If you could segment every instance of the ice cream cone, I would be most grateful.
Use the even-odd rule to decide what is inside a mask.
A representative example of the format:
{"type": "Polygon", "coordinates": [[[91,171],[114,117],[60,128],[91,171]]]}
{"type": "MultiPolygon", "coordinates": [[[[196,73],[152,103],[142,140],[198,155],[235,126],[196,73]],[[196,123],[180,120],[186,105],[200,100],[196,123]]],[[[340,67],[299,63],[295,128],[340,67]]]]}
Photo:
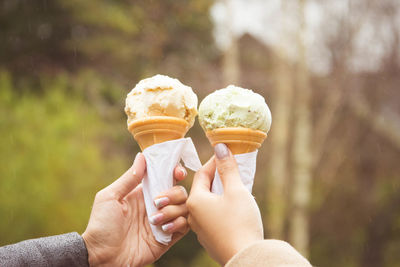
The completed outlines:
{"type": "Polygon", "coordinates": [[[233,154],[239,154],[252,152],[259,148],[267,136],[265,132],[258,130],[254,130],[247,128],[233,127],[231,128],[219,128],[211,131],[207,131],[206,135],[210,142],[212,146],[214,146],[219,143],[225,143],[233,154]]]}
{"type": "Polygon", "coordinates": [[[149,146],[167,141],[183,138],[189,128],[189,124],[186,120],[174,117],[166,116],[153,116],[147,118],[136,120],[129,124],[128,128],[134,138],[138,143],[142,151],[149,146]]]}

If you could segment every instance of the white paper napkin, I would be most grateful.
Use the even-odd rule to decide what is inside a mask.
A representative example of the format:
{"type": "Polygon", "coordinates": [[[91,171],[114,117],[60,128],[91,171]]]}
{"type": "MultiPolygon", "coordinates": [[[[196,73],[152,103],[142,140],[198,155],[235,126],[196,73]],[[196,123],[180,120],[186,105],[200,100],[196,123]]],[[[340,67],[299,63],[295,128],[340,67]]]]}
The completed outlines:
{"type": "MultiPolygon", "coordinates": [[[[153,201],[155,197],[173,187],[173,172],[178,162],[182,159],[186,167],[196,172],[202,166],[196,150],[191,138],[183,138],[153,145],[147,148],[142,152],[146,160],[146,164],[147,172],[142,182],[145,204],[148,217],[154,214],[157,210],[153,201]]],[[[161,243],[167,245],[171,240],[172,235],[162,231],[161,227],[150,224],[151,228],[156,240],[161,243]]]]}
{"type": "MultiPolygon", "coordinates": [[[[241,179],[243,183],[250,193],[252,192],[252,188],[254,180],[254,176],[256,171],[256,161],[258,150],[248,153],[234,155],[237,162],[241,179]]],[[[216,169],[215,176],[212,186],[212,192],[221,195],[223,194],[223,185],[220,178],[218,171],[216,169]]]]}

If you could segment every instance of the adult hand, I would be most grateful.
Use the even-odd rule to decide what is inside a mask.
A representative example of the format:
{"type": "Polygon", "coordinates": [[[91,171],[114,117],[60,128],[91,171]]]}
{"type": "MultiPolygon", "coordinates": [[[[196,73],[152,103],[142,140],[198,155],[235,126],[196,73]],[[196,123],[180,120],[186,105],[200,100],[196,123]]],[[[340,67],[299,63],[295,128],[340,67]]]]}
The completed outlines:
{"type": "MultiPolygon", "coordinates": [[[[154,237],[148,221],[143,197],[142,187],[140,183],[144,176],[146,169],[145,157],[140,152],[136,157],[132,167],[113,183],[96,194],[89,222],[86,230],[82,235],[88,250],[90,266],[143,266],[155,261],[188,232],[186,200],[188,195],[182,186],[175,186],[155,199],[155,205],[160,209],[151,219],[152,223],[162,225],[164,232],[173,233],[172,242],[167,246],[157,242],[154,237]]],[[[174,173],[175,180],[183,180],[186,176],[186,170],[180,166],[175,168],[174,173]]]]}
{"type": "Polygon", "coordinates": [[[246,189],[241,180],[236,162],[233,156],[225,144],[217,144],[215,147],[215,154],[195,175],[187,204],[189,211],[188,221],[191,228],[197,235],[199,241],[213,259],[223,265],[239,251],[255,242],[263,239],[263,227],[259,209],[251,193],[246,189]],[[218,170],[224,189],[224,195],[216,195],[211,192],[211,187],[216,168],[218,170]]]}

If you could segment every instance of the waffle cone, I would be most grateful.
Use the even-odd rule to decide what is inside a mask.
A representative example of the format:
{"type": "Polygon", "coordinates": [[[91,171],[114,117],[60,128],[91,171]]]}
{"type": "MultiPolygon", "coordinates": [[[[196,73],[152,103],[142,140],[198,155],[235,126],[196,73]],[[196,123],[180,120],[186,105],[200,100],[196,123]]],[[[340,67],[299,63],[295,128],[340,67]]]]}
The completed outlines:
{"type": "Polygon", "coordinates": [[[138,143],[142,151],[149,146],[167,141],[183,138],[189,128],[189,124],[186,120],[174,117],[164,116],[153,116],[150,117],[133,121],[132,123],[128,125],[128,129],[138,143]]]}
{"type": "Polygon", "coordinates": [[[206,132],[206,135],[210,142],[212,146],[214,146],[219,143],[223,143],[226,144],[233,154],[239,154],[252,152],[259,148],[267,136],[267,134],[263,132],[258,130],[254,130],[246,128],[241,128],[221,128],[206,132]]]}

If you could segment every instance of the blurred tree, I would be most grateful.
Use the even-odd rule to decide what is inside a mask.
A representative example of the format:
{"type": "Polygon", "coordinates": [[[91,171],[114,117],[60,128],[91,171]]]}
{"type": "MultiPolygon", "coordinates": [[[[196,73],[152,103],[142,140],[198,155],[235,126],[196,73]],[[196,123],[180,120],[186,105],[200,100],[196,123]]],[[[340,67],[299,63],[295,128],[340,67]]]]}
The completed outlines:
{"type": "MultiPolygon", "coordinates": [[[[400,252],[400,246],[391,240],[396,240],[395,224],[397,216],[396,212],[388,212],[391,206],[396,204],[396,199],[391,197],[391,190],[399,190],[398,173],[393,170],[398,152],[399,136],[396,132],[400,119],[395,110],[399,110],[392,100],[400,97],[394,88],[399,72],[396,41],[400,31],[390,26],[398,18],[393,11],[399,9],[399,5],[392,1],[346,1],[344,12],[335,14],[333,7],[339,2],[325,2],[327,18],[323,28],[327,29],[325,39],[329,52],[332,57],[332,72],[325,78],[320,77],[318,88],[327,88],[315,94],[314,105],[314,116],[317,120],[313,142],[315,177],[313,189],[313,210],[311,218],[311,254],[314,264],[325,262],[328,254],[336,254],[336,265],[359,266],[397,266],[400,260],[394,255],[400,252]],[[350,67],[350,59],[360,54],[360,48],[354,44],[359,43],[368,48],[376,46],[376,41],[385,43],[385,53],[391,60],[386,59],[379,70],[367,71],[350,67]],[[376,31],[375,26],[386,24],[384,32],[389,32],[392,37],[387,40],[378,38],[368,39],[364,36],[366,30],[377,35],[383,31],[376,31]],[[374,220],[380,216],[379,223],[374,220]],[[325,231],[320,228],[324,225],[325,231]]],[[[363,57],[373,63],[369,53],[363,52],[363,57]]],[[[374,63],[379,66],[379,62],[374,63]]]]}
{"type": "Polygon", "coordinates": [[[37,1],[15,0],[5,0],[0,3],[0,67],[5,68],[10,71],[18,73],[22,75],[31,74],[37,74],[43,70],[51,72],[67,68],[71,68],[76,61],[76,53],[72,50],[67,49],[64,45],[71,35],[72,15],[69,11],[63,8],[58,0],[52,1],[45,0],[37,1]]]}
{"type": "Polygon", "coordinates": [[[311,105],[312,90],[308,71],[306,53],[307,55],[306,47],[304,42],[306,30],[305,13],[306,0],[299,0],[298,17],[299,25],[299,29],[297,33],[297,46],[299,53],[296,75],[296,100],[293,106],[295,110],[293,141],[293,174],[292,197],[292,210],[290,218],[290,234],[289,239],[292,245],[302,253],[307,258],[309,254],[309,209],[311,198],[312,161],[311,140],[312,136],[311,105]]]}
{"type": "Polygon", "coordinates": [[[39,1],[29,2],[22,0],[13,1],[6,0],[1,4],[0,25],[2,32],[0,36],[0,67],[21,73],[39,73],[44,70],[52,72],[61,69],[78,70],[84,66],[90,66],[111,76],[128,81],[135,80],[157,72],[166,72],[161,66],[174,57],[179,57],[182,62],[179,67],[183,68],[190,61],[203,61],[203,59],[213,57],[215,53],[211,37],[211,25],[207,12],[212,1],[171,1],[134,1],[130,0],[112,1],[103,0],[94,2],[90,1],[71,0],[39,1]]]}
{"type": "Polygon", "coordinates": [[[79,94],[72,94],[68,84],[69,80],[68,75],[59,75],[55,78],[41,80],[43,93],[38,97],[29,92],[18,94],[11,76],[5,72],[0,72],[0,79],[0,147],[0,212],[2,218],[0,222],[0,235],[1,245],[25,239],[71,231],[82,232],[85,228],[94,196],[97,191],[108,184],[128,166],[127,161],[113,153],[104,154],[104,147],[99,145],[99,139],[111,139],[103,135],[108,127],[100,118],[92,107],[85,104],[79,94]]]}
{"type": "MultiPolygon", "coordinates": [[[[271,56],[274,63],[274,99],[272,108],[273,120],[273,124],[271,134],[270,132],[273,158],[271,156],[270,175],[266,192],[267,198],[266,204],[268,212],[266,217],[269,222],[266,227],[269,231],[270,237],[278,239],[285,239],[285,223],[287,218],[289,195],[289,185],[288,181],[289,175],[289,161],[288,159],[290,131],[290,120],[292,113],[291,107],[294,90],[293,78],[292,76],[293,68],[288,57],[288,52],[283,45],[274,48],[271,56]]],[[[281,25],[282,25],[279,37],[281,43],[288,43],[287,21],[282,17],[281,25]]],[[[280,4],[283,12],[287,12],[287,3],[283,0],[280,4]]]]}

